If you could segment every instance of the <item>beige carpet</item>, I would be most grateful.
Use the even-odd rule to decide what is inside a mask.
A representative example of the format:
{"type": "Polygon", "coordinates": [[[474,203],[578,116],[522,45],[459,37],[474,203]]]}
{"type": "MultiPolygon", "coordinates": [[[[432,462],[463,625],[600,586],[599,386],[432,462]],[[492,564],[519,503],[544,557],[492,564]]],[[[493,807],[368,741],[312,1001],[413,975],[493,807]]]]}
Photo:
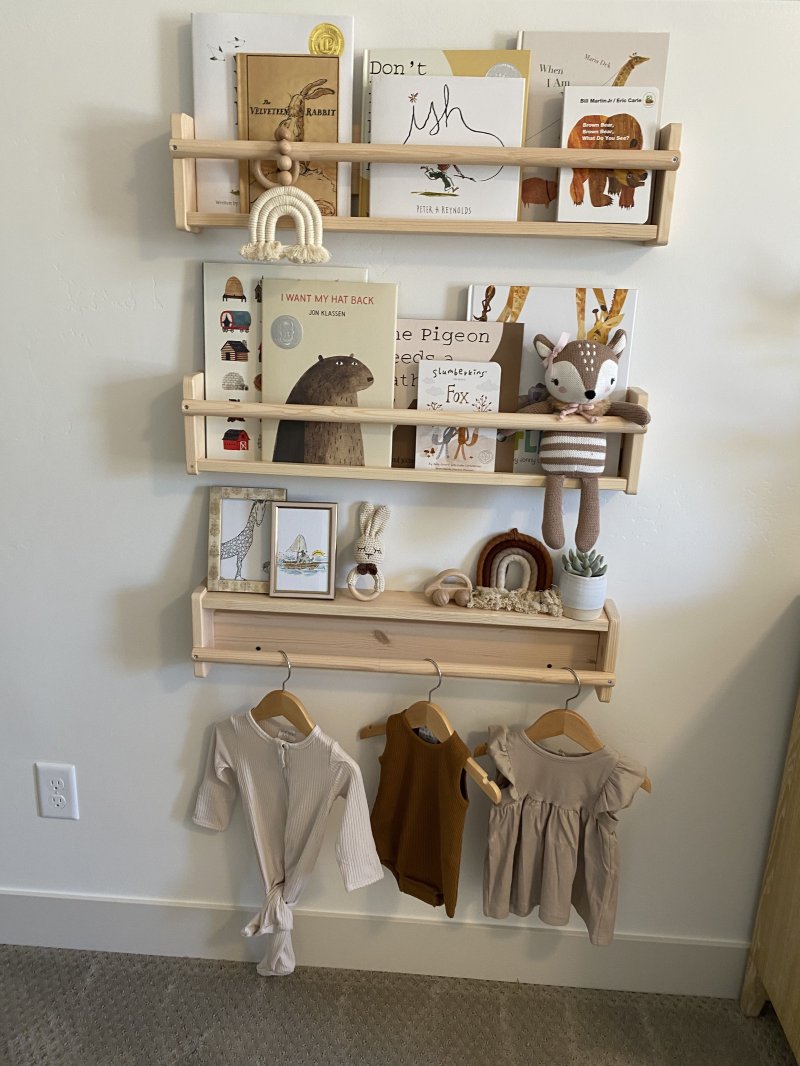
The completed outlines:
{"type": "Polygon", "coordinates": [[[773,1013],[754,1019],[743,1018],[735,1001],[585,990],[339,970],[301,969],[289,978],[263,979],[247,964],[33,948],[0,947],[0,1063],[4,1066],[162,1066],[169,1064],[232,1066],[270,1066],[365,1064],[373,1066],[628,1066],[796,1066],[773,1013]]]}

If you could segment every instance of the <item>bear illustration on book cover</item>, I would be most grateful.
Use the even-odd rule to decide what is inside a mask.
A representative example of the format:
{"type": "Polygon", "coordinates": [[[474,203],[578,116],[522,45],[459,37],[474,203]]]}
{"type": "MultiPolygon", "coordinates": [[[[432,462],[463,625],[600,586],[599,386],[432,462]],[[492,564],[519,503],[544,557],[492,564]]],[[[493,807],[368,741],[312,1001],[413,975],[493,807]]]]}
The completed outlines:
{"type": "MultiPolygon", "coordinates": [[[[396,284],[313,281],[286,281],[264,278],[262,289],[262,394],[264,402],[329,407],[363,407],[392,409],[397,288],[396,284]]],[[[392,428],[389,424],[361,424],[357,422],[280,419],[262,422],[262,459],[272,462],[346,466],[390,467],[392,428]]]]}

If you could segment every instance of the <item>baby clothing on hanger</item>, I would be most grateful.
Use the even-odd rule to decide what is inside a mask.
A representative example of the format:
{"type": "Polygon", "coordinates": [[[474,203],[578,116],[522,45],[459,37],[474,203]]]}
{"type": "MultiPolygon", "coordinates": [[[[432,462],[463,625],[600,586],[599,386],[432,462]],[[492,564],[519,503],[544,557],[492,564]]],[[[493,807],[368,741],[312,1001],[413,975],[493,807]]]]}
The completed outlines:
{"type": "Polygon", "coordinates": [[[345,807],[336,846],[336,857],[347,892],[381,880],[383,874],[370,831],[369,812],[359,766],[316,725],[308,736],[271,719],[257,724],[248,712],[228,719],[216,725],[208,750],[205,774],[198,792],[194,816],[196,825],[223,831],[229,823],[238,790],[255,847],[266,896],[264,905],[242,931],[245,936],[269,934],[269,944],[257,972],[266,976],[290,974],[296,966],[291,942],[292,914],[317,859],[323,839],[326,819],[336,797],[344,797],[345,807]]]}
{"type": "Polygon", "coordinates": [[[444,904],[448,917],[453,917],[456,904],[464,823],[468,804],[463,764],[471,753],[456,732],[443,742],[430,742],[413,731],[405,714],[401,712],[386,719],[386,747],[380,757],[381,771],[379,787],[371,815],[372,831],[380,860],[394,875],[401,891],[435,907],[444,904]]]}
{"type": "Polygon", "coordinates": [[[488,846],[484,871],[484,912],[488,917],[505,918],[511,912],[525,917],[538,905],[540,920],[552,925],[564,925],[569,921],[571,903],[588,927],[590,943],[605,946],[612,941],[616,914],[620,867],[616,833],[617,813],[630,805],[646,775],[645,767],[607,747],[582,755],[559,755],[530,740],[524,732],[502,727],[490,727],[488,749],[504,782],[501,802],[490,810],[488,846]]]}

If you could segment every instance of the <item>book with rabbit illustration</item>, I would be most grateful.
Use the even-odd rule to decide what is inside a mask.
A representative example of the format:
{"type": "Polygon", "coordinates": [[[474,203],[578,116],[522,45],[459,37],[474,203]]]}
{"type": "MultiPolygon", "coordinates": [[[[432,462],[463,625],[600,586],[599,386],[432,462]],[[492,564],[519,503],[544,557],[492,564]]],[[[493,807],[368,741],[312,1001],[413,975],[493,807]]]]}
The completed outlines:
{"type": "MultiPolygon", "coordinates": [[[[413,76],[457,76],[487,78],[520,77],[527,81],[530,69],[530,52],[519,49],[440,49],[428,47],[413,47],[393,48],[364,49],[362,71],[361,140],[368,143],[371,139],[371,99],[372,79],[376,76],[408,77],[413,76]]],[[[370,163],[363,163],[360,168],[358,211],[361,216],[369,216],[369,193],[370,163]]]]}
{"type": "MultiPolygon", "coordinates": [[[[191,18],[191,33],[195,136],[199,139],[234,140],[238,137],[235,57],[239,53],[305,54],[312,57],[338,57],[338,136],[332,139],[342,143],[351,142],[354,44],[354,20],[352,16],[262,12],[244,13],[225,13],[194,12],[191,18]]],[[[246,209],[240,205],[239,168],[237,161],[227,159],[197,159],[197,211],[235,214],[246,209]]],[[[336,215],[350,215],[351,167],[349,163],[338,164],[336,215]]]]}
{"type": "Polygon", "coordinates": [[[283,278],[367,282],[367,269],[330,265],[276,266],[260,263],[231,263],[205,262],[203,268],[204,363],[205,398],[211,400],[227,400],[232,407],[229,417],[210,417],[206,419],[206,453],[208,458],[236,461],[254,460],[260,456],[261,420],[254,418],[243,419],[236,415],[235,405],[240,402],[257,402],[262,399],[261,318],[262,279],[266,274],[283,278]]]}
{"type": "Polygon", "coordinates": [[[520,168],[500,165],[468,165],[448,161],[447,146],[474,145],[489,148],[520,146],[523,132],[526,82],[517,76],[492,78],[378,75],[372,78],[371,141],[377,144],[423,144],[428,148],[441,146],[442,154],[436,161],[422,165],[373,163],[370,170],[370,217],[450,219],[517,220],[520,168]]]}
{"type": "MultiPolygon", "coordinates": [[[[533,348],[535,334],[544,334],[552,340],[567,332],[571,339],[588,339],[606,343],[617,329],[625,329],[627,343],[618,363],[618,378],[613,399],[625,400],[633,349],[637,290],[612,287],[581,287],[495,284],[489,283],[470,285],[468,297],[468,316],[472,327],[491,322],[517,323],[523,326],[524,334],[520,393],[518,407],[545,397],[543,364],[533,348]]],[[[539,431],[517,433],[513,467],[516,473],[543,474],[539,457],[539,431]]],[[[621,440],[619,434],[608,434],[605,475],[617,476],[621,440]]]]}
{"type": "MultiPolygon", "coordinates": [[[[263,401],[272,403],[322,406],[392,408],[397,285],[391,284],[264,278],[262,288],[262,315],[263,401]]],[[[338,421],[284,420],[262,422],[262,459],[273,462],[388,468],[391,463],[392,425],[338,421]]]]}
{"type": "Polygon", "coordinates": [[[500,364],[493,362],[455,362],[432,361],[419,364],[418,410],[453,411],[454,421],[452,426],[416,426],[415,469],[495,470],[497,429],[470,426],[469,421],[470,414],[498,411],[501,375],[500,364]]]}
{"type": "MultiPolygon", "coordinates": [[[[238,135],[240,139],[272,141],[278,127],[284,123],[294,144],[306,141],[333,143],[338,140],[339,82],[339,58],[334,56],[237,53],[236,58],[238,121],[238,135]]],[[[313,198],[324,217],[336,215],[337,162],[300,162],[300,170],[295,186],[313,198]]],[[[240,162],[240,199],[242,212],[247,212],[266,187],[257,180],[251,160],[240,162]]],[[[260,166],[262,174],[273,183],[277,183],[277,166],[264,161],[260,166]]]]}
{"type": "MultiPolygon", "coordinates": [[[[458,321],[419,319],[398,319],[396,334],[394,407],[414,410],[417,406],[418,369],[421,363],[436,360],[463,362],[494,361],[501,367],[501,384],[498,411],[511,412],[518,410],[523,332],[523,325],[516,323],[488,322],[477,325],[458,321]]],[[[399,425],[394,429],[392,447],[392,467],[413,468],[415,460],[415,426],[399,425]]],[[[513,434],[498,440],[495,465],[497,471],[512,472],[516,440],[513,434]]]]}
{"type": "MultiPolygon", "coordinates": [[[[518,34],[518,46],[534,55],[529,77],[525,146],[531,148],[554,148],[560,146],[565,87],[569,86],[628,87],[656,86],[663,92],[665,82],[669,40],[669,33],[524,30],[518,34]]],[[[558,170],[551,168],[525,168],[521,188],[521,220],[554,221],[556,217],[558,182],[558,170]]]]}

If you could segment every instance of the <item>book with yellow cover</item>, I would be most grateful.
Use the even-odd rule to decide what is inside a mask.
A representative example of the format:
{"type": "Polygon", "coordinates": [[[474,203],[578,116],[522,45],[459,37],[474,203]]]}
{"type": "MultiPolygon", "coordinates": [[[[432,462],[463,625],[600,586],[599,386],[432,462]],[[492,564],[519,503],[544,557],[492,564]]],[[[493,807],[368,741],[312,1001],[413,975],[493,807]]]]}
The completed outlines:
{"type": "MultiPolygon", "coordinates": [[[[282,123],[290,130],[290,141],[338,142],[339,114],[339,58],[335,56],[237,53],[236,60],[238,122],[239,139],[272,141],[282,123]]],[[[337,162],[301,162],[299,176],[294,185],[313,198],[324,217],[337,214],[337,162]]],[[[246,213],[266,187],[256,180],[251,162],[246,160],[240,163],[240,209],[246,213]]],[[[276,182],[277,168],[266,160],[261,166],[262,173],[269,181],[276,182]]],[[[294,158],[302,160],[302,155],[294,151],[294,158]]]]}

